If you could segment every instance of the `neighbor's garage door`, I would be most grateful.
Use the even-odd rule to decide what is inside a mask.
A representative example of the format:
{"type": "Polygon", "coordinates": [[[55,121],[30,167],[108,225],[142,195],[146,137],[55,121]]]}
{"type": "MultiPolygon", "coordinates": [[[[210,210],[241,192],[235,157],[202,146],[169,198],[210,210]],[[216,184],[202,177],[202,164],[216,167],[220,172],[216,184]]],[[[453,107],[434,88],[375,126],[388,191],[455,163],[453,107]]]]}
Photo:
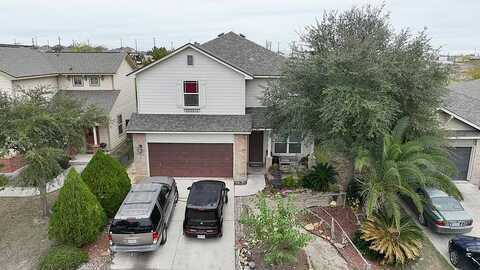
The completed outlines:
{"type": "Polygon", "coordinates": [[[233,173],[233,144],[213,144],[169,143],[149,143],[148,146],[149,155],[150,173],[151,176],[158,176],[205,177],[232,177],[233,173]]]}
{"type": "Polygon", "coordinates": [[[450,153],[450,158],[452,161],[456,166],[458,173],[456,177],[453,178],[456,180],[467,180],[469,166],[470,162],[470,158],[472,149],[471,147],[452,147],[448,149],[450,153]]]}

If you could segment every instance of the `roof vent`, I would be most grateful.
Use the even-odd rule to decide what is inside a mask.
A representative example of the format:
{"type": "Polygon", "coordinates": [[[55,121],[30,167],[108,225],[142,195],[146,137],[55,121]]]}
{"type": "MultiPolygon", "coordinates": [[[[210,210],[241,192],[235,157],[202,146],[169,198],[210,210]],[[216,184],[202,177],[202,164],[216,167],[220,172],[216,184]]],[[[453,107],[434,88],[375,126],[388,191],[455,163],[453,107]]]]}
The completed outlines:
{"type": "Polygon", "coordinates": [[[220,35],[219,33],[217,37],[220,37],[224,35],[224,33],[220,33],[220,35]]]}
{"type": "Polygon", "coordinates": [[[239,34],[240,37],[245,38],[246,36],[244,34],[240,33],[239,34]]]}

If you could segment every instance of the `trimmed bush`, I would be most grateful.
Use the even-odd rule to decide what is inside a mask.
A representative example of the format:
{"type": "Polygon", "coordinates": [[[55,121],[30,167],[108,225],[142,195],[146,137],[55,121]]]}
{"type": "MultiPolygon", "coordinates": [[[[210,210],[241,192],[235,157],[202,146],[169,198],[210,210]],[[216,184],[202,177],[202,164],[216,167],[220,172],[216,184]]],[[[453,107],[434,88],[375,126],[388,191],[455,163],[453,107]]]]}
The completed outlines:
{"type": "Polygon", "coordinates": [[[65,184],[61,189],[58,198],[53,207],[53,212],[49,220],[49,231],[48,229],[49,238],[67,244],[79,247],[85,244],[90,243],[95,241],[99,232],[106,223],[106,217],[104,211],[96,198],[87,186],[82,180],[77,172],[72,168],[69,172],[65,180],[65,184]]]}
{"type": "Polygon", "coordinates": [[[97,151],[81,174],[82,178],[96,197],[104,209],[108,217],[113,217],[129,191],[131,187],[131,183],[125,168],[115,159],[107,155],[102,151],[97,151]]]}
{"type": "Polygon", "coordinates": [[[337,180],[337,174],[335,170],[332,166],[327,163],[318,163],[310,170],[306,173],[302,180],[302,184],[304,188],[309,188],[316,191],[327,192],[332,185],[336,184],[337,180]]]}
{"type": "Polygon", "coordinates": [[[39,269],[42,270],[74,270],[84,263],[88,262],[88,254],[81,249],[69,246],[58,246],[50,248],[47,255],[42,258],[39,269]]]}

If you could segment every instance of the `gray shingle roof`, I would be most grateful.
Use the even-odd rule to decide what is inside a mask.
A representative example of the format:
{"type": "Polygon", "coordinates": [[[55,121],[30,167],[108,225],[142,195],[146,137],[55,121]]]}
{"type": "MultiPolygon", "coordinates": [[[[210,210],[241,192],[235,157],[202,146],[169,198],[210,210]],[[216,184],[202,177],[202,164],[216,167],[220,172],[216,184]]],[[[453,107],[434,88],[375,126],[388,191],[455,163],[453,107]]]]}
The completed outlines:
{"type": "Polygon", "coordinates": [[[263,107],[247,107],[246,110],[246,114],[251,115],[252,119],[252,128],[256,129],[260,129],[271,128],[269,124],[266,121],[266,116],[267,108],[263,107]]]}
{"type": "Polygon", "coordinates": [[[444,101],[444,107],[448,110],[469,121],[478,126],[480,126],[480,80],[473,81],[469,81],[454,83],[448,86],[449,91],[444,101]]]}
{"type": "Polygon", "coordinates": [[[250,132],[252,128],[252,120],[250,115],[202,115],[180,114],[141,114],[133,113],[127,128],[127,131],[132,132],[145,132],[149,131],[166,132],[250,132]]]}
{"type": "Polygon", "coordinates": [[[13,77],[26,77],[30,76],[41,75],[55,74],[58,72],[56,70],[47,59],[44,53],[42,53],[30,47],[6,46],[0,46],[0,71],[4,72],[13,77]]]}
{"type": "Polygon", "coordinates": [[[201,45],[200,47],[226,62],[234,66],[246,71],[255,76],[275,76],[281,74],[280,70],[282,65],[286,59],[283,57],[233,32],[229,32],[220,36],[201,45]]]}
{"type": "Polygon", "coordinates": [[[68,52],[70,53],[44,53],[49,61],[56,69],[58,73],[65,74],[102,74],[115,74],[126,55],[123,53],[116,52],[80,53],[68,52]]]}
{"type": "Polygon", "coordinates": [[[33,76],[64,74],[115,74],[126,55],[123,53],[110,52],[90,53],[44,53],[31,47],[13,46],[0,46],[0,71],[17,78],[33,76]]]}
{"type": "Polygon", "coordinates": [[[117,98],[120,93],[120,90],[59,90],[58,93],[69,97],[73,99],[81,101],[84,106],[88,106],[93,105],[107,113],[109,113],[113,107],[117,98]]]}

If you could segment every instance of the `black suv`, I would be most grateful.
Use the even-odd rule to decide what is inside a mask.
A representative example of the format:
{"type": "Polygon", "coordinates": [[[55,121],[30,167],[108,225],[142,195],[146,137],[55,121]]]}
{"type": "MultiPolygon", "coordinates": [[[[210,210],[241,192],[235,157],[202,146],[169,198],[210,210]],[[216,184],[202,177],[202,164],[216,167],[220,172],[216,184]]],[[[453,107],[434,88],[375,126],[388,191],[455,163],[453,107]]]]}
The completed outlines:
{"type": "Polygon", "coordinates": [[[203,180],[194,183],[188,189],[190,192],[188,197],[183,225],[183,231],[185,235],[202,239],[210,237],[222,237],[223,209],[224,204],[228,203],[228,192],[229,190],[223,181],[203,180]]]}
{"type": "Polygon", "coordinates": [[[449,255],[451,263],[456,267],[462,269],[480,269],[480,238],[476,237],[462,235],[455,238],[449,241],[449,255]]]}

